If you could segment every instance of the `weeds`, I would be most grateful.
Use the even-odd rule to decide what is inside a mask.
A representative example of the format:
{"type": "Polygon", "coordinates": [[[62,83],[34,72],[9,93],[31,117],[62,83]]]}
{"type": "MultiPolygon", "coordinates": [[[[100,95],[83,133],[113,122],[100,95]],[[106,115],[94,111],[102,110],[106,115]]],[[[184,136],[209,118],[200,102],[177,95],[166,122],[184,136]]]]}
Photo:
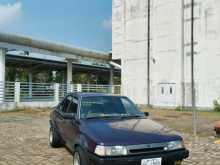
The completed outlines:
{"type": "Polygon", "coordinates": [[[220,112],[220,105],[218,101],[216,100],[214,100],[213,103],[214,107],[213,110],[217,112],[220,112]]]}

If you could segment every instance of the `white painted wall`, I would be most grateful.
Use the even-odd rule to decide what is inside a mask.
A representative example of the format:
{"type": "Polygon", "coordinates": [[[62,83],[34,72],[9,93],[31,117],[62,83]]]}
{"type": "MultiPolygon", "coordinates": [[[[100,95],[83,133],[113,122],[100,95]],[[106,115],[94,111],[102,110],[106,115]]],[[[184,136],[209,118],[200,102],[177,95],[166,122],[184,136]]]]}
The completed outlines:
{"type": "Polygon", "coordinates": [[[212,102],[216,99],[220,100],[220,43],[220,1],[216,0],[205,0],[201,5],[202,14],[201,15],[201,31],[199,41],[200,41],[199,46],[201,54],[197,63],[197,81],[200,86],[202,86],[198,92],[198,105],[205,106],[212,106],[212,102]]]}
{"type": "Polygon", "coordinates": [[[128,96],[132,99],[139,104],[146,104],[147,100],[147,51],[147,0],[121,0],[119,4],[119,0],[115,0],[113,4],[114,9],[113,12],[118,10],[119,8],[123,11],[122,14],[123,19],[121,19],[124,23],[120,23],[121,31],[120,28],[115,29],[114,27],[119,23],[114,21],[117,17],[113,14],[113,45],[115,45],[113,48],[113,56],[118,56],[122,58],[122,82],[123,94],[128,96]],[[114,36],[120,31],[122,32],[119,39],[120,45],[118,42],[117,44],[118,38],[114,38],[114,36]],[[115,8],[114,4],[121,5],[115,8]]]}
{"type": "Polygon", "coordinates": [[[153,38],[152,47],[153,45],[152,55],[155,60],[155,64],[151,64],[152,68],[152,84],[154,87],[152,104],[159,106],[172,106],[181,105],[181,90],[180,86],[181,82],[181,50],[182,52],[181,45],[181,34],[182,30],[181,29],[182,25],[181,16],[181,9],[182,5],[181,0],[176,1],[176,0],[170,1],[172,0],[155,0],[153,4],[152,11],[153,9],[153,22],[151,26],[153,30],[152,34],[153,38]],[[164,88],[165,92],[163,95],[162,88],[164,88]]]}
{"type": "Polygon", "coordinates": [[[46,108],[51,109],[53,107],[57,106],[57,103],[55,102],[22,102],[18,103],[12,102],[14,103],[10,102],[12,103],[1,103],[0,106],[0,112],[11,111],[15,110],[17,108],[23,108],[27,107],[34,108],[46,108]]]}
{"type": "Polygon", "coordinates": [[[112,49],[113,58],[115,59],[119,59],[122,57],[124,49],[124,45],[125,25],[125,0],[113,0],[112,3],[113,8],[112,15],[112,28],[114,32],[112,35],[113,35],[112,40],[112,44],[113,42],[114,46],[112,49]]]}
{"type": "MultiPolygon", "coordinates": [[[[151,59],[150,64],[151,70],[151,104],[157,106],[178,106],[184,103],[187,107],[191,105],[191,63],[190,59],[191,51],[190,45],[191,27],[191,9],[190,0],[162,0],[152,0],[151,9],[151,59]],[[181,84],[183,80],[185,87],[185,97],[183,97],[181,84]],[[184,20],[181,18],[184,10],[184,20]]],[[[139,104],[147,104],[147,5],[147,0],[113,0],[113,58],[122,60],[122,90],[123,94],[128,96],[139,104]]],[[[212,107],[214,99],[220,99],[220,22],[220,0],[196,0],[195,9],[195,63],[196,105],[199,107],[212,107]]]]}

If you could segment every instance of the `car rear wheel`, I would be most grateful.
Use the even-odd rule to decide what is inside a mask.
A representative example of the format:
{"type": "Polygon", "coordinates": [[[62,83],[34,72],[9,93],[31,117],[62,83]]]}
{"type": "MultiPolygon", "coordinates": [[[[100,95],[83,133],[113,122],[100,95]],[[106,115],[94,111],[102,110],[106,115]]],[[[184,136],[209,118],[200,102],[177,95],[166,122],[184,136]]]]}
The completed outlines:
{"type": "Polygon", "coordinates": [[[73,165],[90,165],[90,163],[85,153],[86,152],[82,152],[84,151],[79,147],[77,147],[74,154],[73,159],[73,165]]]}
{"type": "Polygon", "coordinates": [[[62,140],[58,133],[51,127],[49,133],[49,140],[50,146],[54,148],[61,147],[62,145],[62,140]]]}

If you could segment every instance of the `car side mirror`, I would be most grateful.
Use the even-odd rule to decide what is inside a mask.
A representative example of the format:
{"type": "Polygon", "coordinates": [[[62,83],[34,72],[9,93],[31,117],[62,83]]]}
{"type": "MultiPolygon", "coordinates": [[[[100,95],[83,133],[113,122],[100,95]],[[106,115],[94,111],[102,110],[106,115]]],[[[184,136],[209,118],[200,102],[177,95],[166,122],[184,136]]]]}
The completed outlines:
{"type": "Polygon", "coordinates": [[[65,113],[64,115],[63,113],[63,118],[66,119],[67,119],[71,120],[76,119],[76,115],[73,113],[65,113]]]}
{"type": "Polygon", "coordinates": [[[149,112],[144,112],[145,116],[148,117],[150,115],[149,112]]]}

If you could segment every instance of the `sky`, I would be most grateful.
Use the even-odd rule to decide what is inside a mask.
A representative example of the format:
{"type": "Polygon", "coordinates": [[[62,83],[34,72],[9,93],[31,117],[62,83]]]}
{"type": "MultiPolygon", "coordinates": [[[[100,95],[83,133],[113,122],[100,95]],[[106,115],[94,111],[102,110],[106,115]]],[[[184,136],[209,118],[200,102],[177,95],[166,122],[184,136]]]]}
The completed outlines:
{"type": "Polygon", "coordinates": [[[30,36],[35,38],[73,45],[73,46],[91,49],[103,51],[111,51],[112,44],[112,28],[111,24],[112,6],[112,0],[0,0],[0,32],[6,32],[30,36]]]}

